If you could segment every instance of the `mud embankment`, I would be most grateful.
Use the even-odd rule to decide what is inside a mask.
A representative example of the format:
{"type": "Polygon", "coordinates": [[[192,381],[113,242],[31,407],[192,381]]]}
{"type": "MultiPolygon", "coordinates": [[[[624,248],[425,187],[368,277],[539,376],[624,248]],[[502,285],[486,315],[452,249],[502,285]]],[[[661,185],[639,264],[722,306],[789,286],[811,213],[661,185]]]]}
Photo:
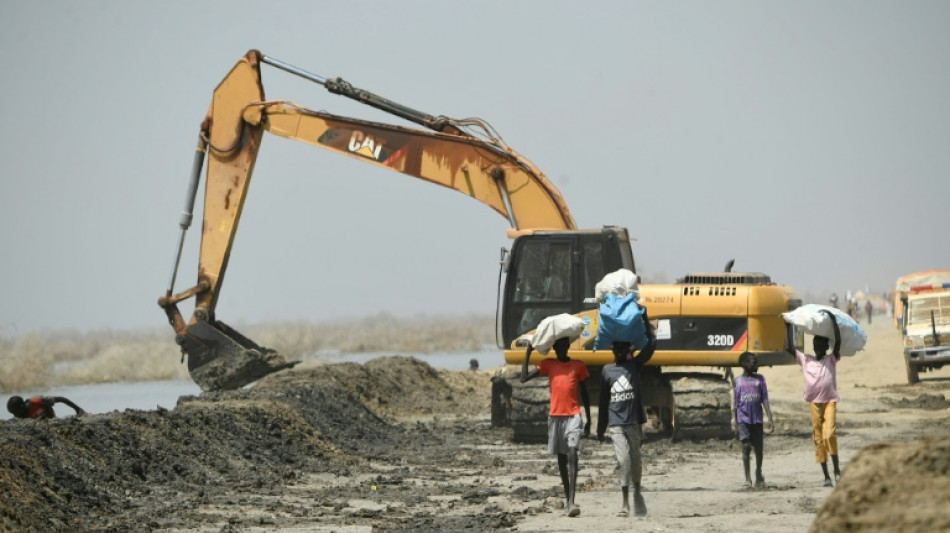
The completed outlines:
{"type": "Polygon", "coordinates": [[[0,484],[5,489],[0,508],[4,531],[62,531],[73,530],[138,531],[203,522],[187,513],[223,493],[261,490],[298,482],[304,473],[316,472],[345,477],[353,466],[372,460],[399,462],[409,452],[404,445],[426,439],[426,426],[397,424],[391,416],[448,415],[480,409],[487,413],[487,374],[437,371],[413,358],[384,358],[364,365],[338,364],[274,374],[249,389],[182,398],[175,410],[117,412],[44,421],[11,420],[0,423],[0,484]]]}
{"type": "Polygon", "coordinates": [[[843,402],[839,419],[843,478],[834,489],[820,487],[819,469],[814,462],[808,412],[800,398],[798,369],[772,369],[770,391],[778,429],[766,441],[766,488],[743,489],[738,444],[734,441],[678,442],[648,438],[642,447],[647,518],[617,518],[619,496],[612,445],[583,440],[577,500],[584,510],[579,518],[565,517],[556,461],[544,453],[544,446],[511,443],[510,430],[490,428],[490,372],[438,371],[415,359],[390,356],[361,365],[349,363],[296,368],[268,376],[249,389],[181,398],[175,410],[127,411],[47,421],[9,420],[0,423],[0,531],[230,532],[319,531],[349,533],[426,531],[625,531],[629,529],[798,533],[806,531],[950,531],[945,495],[950,494],[950,380],[937,375],[915,386],[868,380],[861,370],[884,368],[879,365],[852,366],[842,377],[843,402]]]}

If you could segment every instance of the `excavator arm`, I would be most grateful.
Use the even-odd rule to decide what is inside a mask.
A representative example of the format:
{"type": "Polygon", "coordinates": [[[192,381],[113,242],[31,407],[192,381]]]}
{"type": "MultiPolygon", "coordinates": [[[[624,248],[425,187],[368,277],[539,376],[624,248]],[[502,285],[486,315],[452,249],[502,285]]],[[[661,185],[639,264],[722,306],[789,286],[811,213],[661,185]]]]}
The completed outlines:
{"type": "Polygon", "coordinates": [[[216,88],[206,117],[201,125],[192,174],[180,223],[181,232],[169,287],[159,301],[175,331],[193,379],[204,391],[236,389],[275,371],[294,365],[272,350],[260,346],[216,319],[215,309],[264,132],[311,144],[458,191],[483,203],[509,220],[511,236],[535,230],[573,230],[576,226],[560,193],[534,165],[504,144],[487,124],[477,119],[457,119],[430,116],[355,87],[340,79],[325,79],[252,50],[240,59],[216,88]],[[329,91],[346,96],[429,128],[421,130],[313,111],[289,102],[265,100],[260,72],[262,62],[326,86],[329,91]],[[197,285],[178,293],[173,293],[186,233],[191,220],[205,158],[207,166],[197,285]],[[177,307],[179,302],[195,297],[194,313],[187,322],[177,307]]]}
{"type": "Polygon", "coordinates": [[[267,117],[263,127],[270,133],[305,142],[461,192],[485,204],[509,220],[512,227],[518,229],[573,229],[574,223],[566,206],[558,193],[539,170],[512,151],[507,151],[479,139],[461,134],[448,134],[422,131],[398,126],[366,121],[309,110],[284,102],[262,104],[260,113],[253,105],[245,115],[246,120],[257,120],[258,112],[267,117]]]}

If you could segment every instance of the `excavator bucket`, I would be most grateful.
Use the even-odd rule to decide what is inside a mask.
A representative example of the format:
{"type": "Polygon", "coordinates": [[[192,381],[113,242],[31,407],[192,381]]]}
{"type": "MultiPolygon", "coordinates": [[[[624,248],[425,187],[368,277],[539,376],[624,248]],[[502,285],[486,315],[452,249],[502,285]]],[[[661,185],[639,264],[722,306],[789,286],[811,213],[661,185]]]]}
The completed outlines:
{"type": "Polygon", "coordinates": [[[296,365],[299,361],[288,362],[274,350],[259,346],[222,322],[199,321],[188,327],[181,343],[182,348],[188,356],[188,366],[191,377],[204,391],[216,391],[237,389],[258,380],[267,375],[296,365]]]}

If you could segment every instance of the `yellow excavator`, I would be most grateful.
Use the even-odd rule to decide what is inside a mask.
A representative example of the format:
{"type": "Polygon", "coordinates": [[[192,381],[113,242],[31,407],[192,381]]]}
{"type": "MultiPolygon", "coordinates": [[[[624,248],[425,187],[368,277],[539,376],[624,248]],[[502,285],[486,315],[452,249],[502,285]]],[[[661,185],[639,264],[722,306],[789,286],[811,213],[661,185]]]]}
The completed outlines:
{"type": "MultiPolygon", "coordinates": [[[[627,229],[617,226],[578,230],[563,197],[538,168],[508,146],[487,122],[475,118],[459,119],[426,114],[354,86],[339,78],[328,79],[252,50],[236,63],[215,89],[209,111],[201,124],[170,283],[158,302],[174,330],[193,379],[204,391],[236,389],[294,364],[271,349],[260,346],[217,319],[216,306],[254,166],[264,132],[304,142],[461,192],[483,203],[509,220],[510,249],[502,249],[497,328],[506,363],[520,365],[524,358],[527,336],[545,316],[567,312],[581,316],[589,326],[571,348],[570,356],[586,363],[596,378],[600,367],[613,361],[610,351],[591,349],[598,319],[593,287],[607,274],[622,268],[637,272],[627,229]],[[398,126],[315,111],[284,100],[266,100],[260,75],[264,64],[322,85],[328,90],[417,124],[425,129],[398,126]],[[187,230],[191,224],[201,173],[207,161],[197,283],[176,294],[175,285],[187,230]],[[194,311],[187,322],[177,307],[180,302],[194,297],[194,311]]],[[[731,263],[721,272],[689,274],[674,284],[640,285],[641,303],[647,307],[658,334],[657,350],[644,377],[644,397],[663,430],[682,437],[720,437],[728,433],[730,417],[728,369],[736,366],[741,351],[757,352],[761,365],[792,364],[793,333],[780,316],[801,304],[793,288],[773,283],[766,274],[731,272],[731,263]],[[674,367],[711,367],[722,371],[663,372],[674,367]]],[[[547,399],[544,382],[534,379],[535,389],[523,386],[511,375],[500,374],[492,382],[492,425],[514,427],[514,440],[530,441],[543,438],[547,399]]]]}

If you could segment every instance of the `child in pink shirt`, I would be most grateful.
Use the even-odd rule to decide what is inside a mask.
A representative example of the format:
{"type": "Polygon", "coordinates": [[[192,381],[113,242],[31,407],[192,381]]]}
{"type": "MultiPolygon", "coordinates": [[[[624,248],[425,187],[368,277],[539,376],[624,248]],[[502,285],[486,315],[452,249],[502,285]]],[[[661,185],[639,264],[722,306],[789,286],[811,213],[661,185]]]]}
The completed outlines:
{"type": "Polygon", "coordinates": [[[836,383],[836,365],[840,358],[840,330],[833,314],[826,310],[822,310],[830,317],[834,330],[835,343],[832,357],[827,357],[829,346],[829,338],[821,336],[814,336],[813,343],[815,355],[810,355],[796,350],[796,361],[802,368],[804,383],[804,400],[810,404],[811,417],[816,460],[821,466],[824,476],[824,486],[829,487],[833,485],[827,466],[827,456],[832,459],[835,482],[840,481],[840,474],[836,433],[836,405],[839,400],[836,383]]]}

